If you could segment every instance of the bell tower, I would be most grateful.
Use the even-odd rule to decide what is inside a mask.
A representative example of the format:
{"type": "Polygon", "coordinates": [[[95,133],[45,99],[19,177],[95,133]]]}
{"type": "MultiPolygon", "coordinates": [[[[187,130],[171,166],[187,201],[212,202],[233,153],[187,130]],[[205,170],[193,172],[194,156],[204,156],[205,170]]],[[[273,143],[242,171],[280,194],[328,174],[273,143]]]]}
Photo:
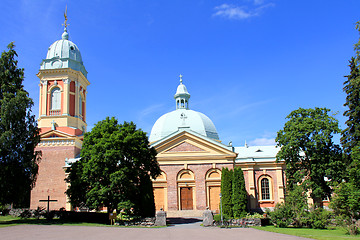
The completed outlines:
{"type": "Polygon", "coordinates": [[[39,164],[39,169],[37,179],[34,187],[31,193],[31,200],[30,207],[35,210],[38,206],[45,207],[46,203],[40,201],[48,198],[58,201],[50,203],[50,208],[56,210],[64,208],[70,211],[71,207],[66,196],[67,184],[65,181],[66,175],[65,169],[69,166],[68,162],[79,157],[80,152],[83,140],[83,136],[86,131],[86,110],[87,88],[90,84],[87,78],[87,72],[84,66],[79,48],[69,39],[67,19],[67,13],[65,13],[64,31],[60,40],[55,41],[48,49],[46,57],[41,64],[38,76],[40,80],[39,111],[38,126],[40,129],[41,140],[36,149],[42,151],[42,158],[39,164]]]}

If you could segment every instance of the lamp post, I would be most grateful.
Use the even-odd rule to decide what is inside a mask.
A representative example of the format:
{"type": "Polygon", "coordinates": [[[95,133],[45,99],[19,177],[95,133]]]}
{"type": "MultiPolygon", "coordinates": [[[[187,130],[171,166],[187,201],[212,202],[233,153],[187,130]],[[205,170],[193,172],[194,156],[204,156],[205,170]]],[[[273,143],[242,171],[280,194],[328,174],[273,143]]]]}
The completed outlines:
{"type": "Polygon", "coordinates": [[[220,198],[220,208],[221,220],[221,224],[223,227],[223,220],[222,205],[222,194],[221,193],[219,194],[220,198]]]}

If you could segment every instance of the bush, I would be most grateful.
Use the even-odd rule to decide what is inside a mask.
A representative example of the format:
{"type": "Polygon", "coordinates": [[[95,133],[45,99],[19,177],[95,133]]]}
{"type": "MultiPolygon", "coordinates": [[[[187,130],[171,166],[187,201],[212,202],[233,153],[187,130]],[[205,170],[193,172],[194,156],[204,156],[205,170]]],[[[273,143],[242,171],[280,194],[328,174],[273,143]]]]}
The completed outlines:
{"type": "Polygon", "coordinates": [[[279,203],[281,204],[276,204],[274,211],[269,213],[269,217],[270,217],[272,223],[277,227],[284,228],[284,227],[288,227],[293,221],[292,218],[293,220],[294,215],[289,206],[284,203],[279,203]]]}
{"type": "MultiPolygon", "coordinates": [[[[217,222],[221,222],[221,215],[220,214],[216,214],[215,216],[214,214],[214,221],[217,222]]],[[[224,214],[223,215],[223,221],[228,221],[230,219],[228,215],[224,214]]]]}
{"type": "Polygon", "coordinates": [[[32,215],[31,211],[27,209],[26,209],[20,213],[20,218],[30,218],[32,215]]]}
{"type": "Polygon", "coordinates": [[[0,215],[4,216],[9,214],[10,209],[6,206],[1,204],[0,205],[0,215]]]}
{"type": "Polygon", "coordinates": [[[310,227],[317,229],[325,229],[329,222],[330,212],[321,208],[317,208],[317,209],[311,211],[310,214],[309,222],[310,227]]]}

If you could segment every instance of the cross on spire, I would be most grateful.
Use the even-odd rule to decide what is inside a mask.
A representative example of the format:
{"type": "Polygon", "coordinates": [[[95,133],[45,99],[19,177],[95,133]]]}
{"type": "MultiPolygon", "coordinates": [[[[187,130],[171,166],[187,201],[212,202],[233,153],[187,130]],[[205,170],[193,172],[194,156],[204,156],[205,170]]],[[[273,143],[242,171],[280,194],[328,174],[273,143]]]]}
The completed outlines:
{"type": "Polygon", "coordinates": [[[51,123],[52,125],[51,129],[54,130],[56,130],[56,123],[53,119],[51,123]]]}

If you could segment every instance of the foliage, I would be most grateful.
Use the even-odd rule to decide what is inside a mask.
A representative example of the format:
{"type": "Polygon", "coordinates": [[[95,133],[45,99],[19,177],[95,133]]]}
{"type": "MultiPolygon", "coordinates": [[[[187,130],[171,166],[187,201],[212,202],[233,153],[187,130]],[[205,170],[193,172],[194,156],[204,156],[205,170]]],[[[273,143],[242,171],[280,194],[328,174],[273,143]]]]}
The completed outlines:
{"type": "Polygon", "coordinates": [[[247,213],[247,194],[245,186],[245,181],[242,169],[240,167],[236,167],[233,172],[232,185],[232,197],[233,213],[233,217],[235,218],[239,218],[244,217],[247,213]]]}
{"type": "Polygon", "coordinates": [[[10,210],[8,206],[0,204],[0,215],[4,216],[9,214],[9,213],[10,210]]]}
{"type": "MultiPolygon", "coordinates": [[[[107,117],[106,119],[97,123],[91,132],[85,133],[83,146],[81,152],[81,160],[72,165],[67,180],[71,184],[67,192],[73,205],[78,206],[83,202],[91,209],[97,209],[104,206],[111,212],[118,207],[119,203],[129,201],[134,204],[134,213],[142,216],[145,205],[141,203],[150,197],[149,192],[153,190],[149,183],[149,177],[156,178],[160,173],[160,169],[156,159],[156,152],[154,148],[149,148],[149,143],[145,132],[136,128],[136,124],[125,122],[120,125],[116,119],[107,117]],[[149,188],[145,192],[144,188],[149,188]]],[[[155,208],[154,204],[150,204],[146,207],[155,208]]]]}
{"type": "Polygon", "coordinates": [[[340,147],[332,142],[333,135],[339,133],[338,121],[333,117],[328,115],[329,109],[323,108],[307,109],[299,108],[288,115],[284,128],[278,132],[276,140],[281,149],[277,155],[277,161],[284,160],[286,165],[287,190],[292,191],[294,186],[301,184],[305,191],[309,191],[315,203],[319,203],[326,196],[330,197],[331,191],[330,184],[324,180],[325,175],[331,178],[332,182],[337,182],[342,178],[345,167],[342,160],[340,147]]]}
{"type": "Polygon", "coordinates": [[[258,218],[262,219],[265,218],[264,214],[261,214],[257,212],[252,212],[254,213],[247,213],[245,217],[246,218],[258,218]]]}
{"type": "Polygon", "coordinates": [[[292,191],[289,191],[286,196],[285,202],[276,205],[273,212],[269,212],[270,220],[278,227],[289,227],[287,226],[301,227],[308,224],[309,216],[309,211],[307,202],[307,198],[306,194],[304,190],[301,186],[294,186],[292,191]]]}
{"type": "Polygon", "coordinates": [[[34,184],[38,170],[38,162],[40,158],[40,153],[34,150],[40,140],[39,133],[35,116],[31,114],[31,109],[33,102],[29,95],[24,89],[23,83],[24,77],[24,70],[17,67],[18,61],[14,59],[18,56],[14,48],[14,43],[8,45],[8,51],[1,54],[0,63],[0,203],[5,204],[12,203],[16,206],[26,205],[25,202],[29,200],[30,191],[34,184]]]}
{"type": "Polygon", "coordinates": [[[139,207],[140,207],[139,211],[141,212],[142,217],[151,217],[155,216],[155,203],[152,182],[149,176],[147,175],[146,175],[142,177],[140,184],[140,189],[141,193],[140,198],[140,203],[139,207]]]}
{"type": "Polygon", "coordinates": [[[359,213],[360,205],[360,192],[359,187],[350,182],[341,182],[335,190],[334,195],[330,204],[330,206],[334,211],[334,212],[338,217],[339,223],[347,228],[350,234],[357,234],[359,231],[358,227],[355,222],[360,218],[360,211],[359,213]]]}
{"type": "MultiPolygon", "coordinates": [[[[216,214],[215,216],[214,214],[214,221],[217,222],[221,222],[221,215],[220,214],[216,214]]],[[[223,215],[223,221],[227,221],[231,219],[228,215],[224,214],[223,215]]]]}
{"type": "Polygon", "coordinates": [[[330,213],[330,212],[322,208],[315,208],[317,209],[313,209],[310,211],[309,222],[309,226],[315,229],[325,229],[329,223],[330,213]]]}
{"type": "Polygon", "coordinates": [[[222,210],[223,214],[228,216],[231,218],[233,217],[232,204],[232,182],[233,170],[229,170],[228,168],[224,168],[222,169],[221,182],[221,194],[222,210]]]}
{"type": "MultiPolygon", "coordinates": [[[[350,71],[350,75],[346,76],[347,78],[344,83],[344,87],[343,89],[346,94],[346,101],[344,105],[348,109],[344,112],[344,116],[347,117],[346,123],[347,127],[342,131],[341,143],[344,150],[346,160],[348,164],[347,167],[349,175],[349,180],[355,184],[355,185],[360,186],[360,118],[360,70],[359,66],[360,60],[360,37],[357,44],[355,44],[354,48],[356,56],[351,58],[349,62],[350,71]]],[[[360,22],[357,22],[356,29],[360,32],[360,22]]]]}
{"type": "MultiPolygon", "coordinates": [[[[359,219],[360,206],[359,202],[360,198],[360,71],[359,67],[360,59],[360,37],[358,43],[355,44],[354,48],[356,55],[349,60],[350,73],[345,81],[343,90],[347,94],[344,106],[348,109],[344,112],[344,116],[347,117],[346,123],[347,127],[342,132],[341,143],[344,150],[344,158],[347,165],[347,172],[349,174],[344,177],[346,181],[341,183],[336,189],[334,198],[331,204],[342,225],[346,225],[349,233],[352,234],[357,234],[359,231],[358,226],[356,226],[355,221],[359,219]]],[[[356,29],[360,32],[360,22],[357,22],[356,29]]]]}

